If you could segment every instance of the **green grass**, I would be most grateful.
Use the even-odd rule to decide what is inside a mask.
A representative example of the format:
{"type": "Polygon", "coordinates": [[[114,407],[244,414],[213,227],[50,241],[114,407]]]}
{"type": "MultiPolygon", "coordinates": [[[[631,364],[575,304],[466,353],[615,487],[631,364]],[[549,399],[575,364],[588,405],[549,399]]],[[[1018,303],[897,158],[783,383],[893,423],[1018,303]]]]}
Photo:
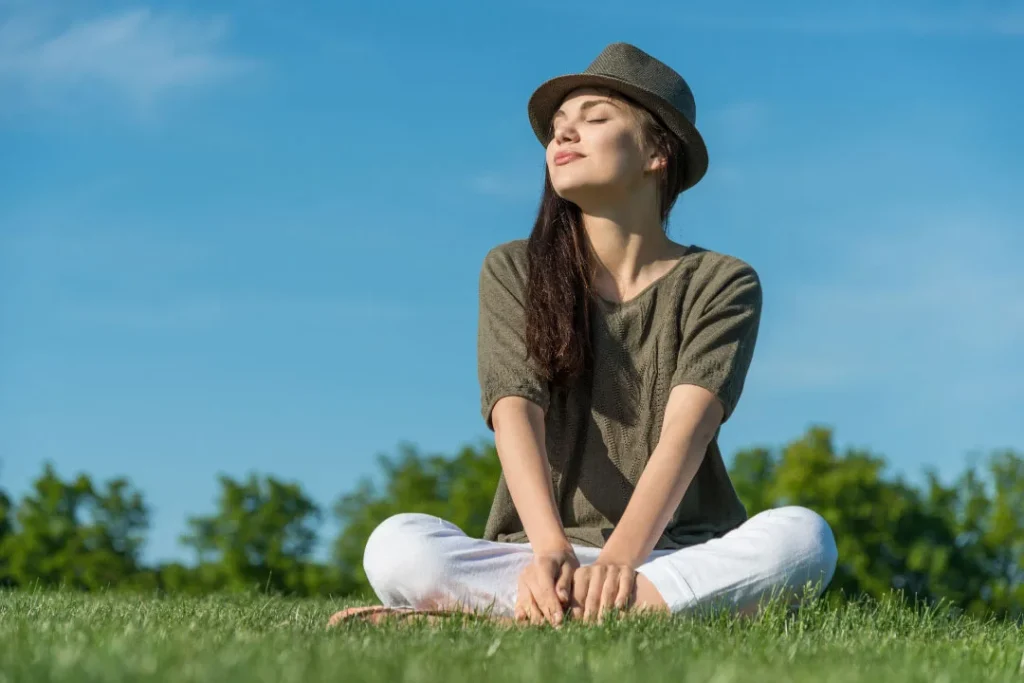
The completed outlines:
{"type": "Polygon", "coordinates": [[[264,596],[161,599],[135,596],[0,592],[0,682],[37,681],[263,681],[312,683],[318,681],[429,681],[491,683],[506,681],[691,681],[871,681],[1023,681],[1024,630],[1014,623],[955,618],[942,611],[915,610],[892,602],[850,605],[836,610],[818,602],[793,616],[772,608],[756,619],[633,617],[595,626],[569,624],[557,631],[547,628],[506,628],[488,624],[465,627],[460,623],[372,626],[359,623],[328,631],[323,627],[330,614],[348,603],[326,600],[289,600],[264,596]]]}

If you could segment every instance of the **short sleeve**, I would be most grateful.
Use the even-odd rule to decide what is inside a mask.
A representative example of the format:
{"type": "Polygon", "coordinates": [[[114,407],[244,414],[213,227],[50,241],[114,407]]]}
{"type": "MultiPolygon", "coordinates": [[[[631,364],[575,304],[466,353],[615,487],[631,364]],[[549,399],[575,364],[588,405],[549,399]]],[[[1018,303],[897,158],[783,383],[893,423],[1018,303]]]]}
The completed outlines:
{"type": "Polygon", "coordinates": [[[478,372],[481,395],[481,411],[488,428],[493,430],[491,415],[494,405],[499,399],[508,396],[520,396],[537,404],[546,412],[549,400],[549,385],[540,376],[532,362],[528,361],[525,333],[525,267],[521,262],[518,267],[508,245],[493,248],[485,258],[479,281],[478,372]]]}
{"type": "Polygon", "coordinates": [[[717,396],[724,407],[723,423],[731,416],[739,400],[753,355],[759,328],[762,303],[762,292],[759,279],[753,268],[741,261],[741,264],[713,277],[707,288],[709,295],[696,299],[703,302],[699,311],[688,317],[683,326],[681,347],[671,385],[691,384],[703,387],[717,396]]]}

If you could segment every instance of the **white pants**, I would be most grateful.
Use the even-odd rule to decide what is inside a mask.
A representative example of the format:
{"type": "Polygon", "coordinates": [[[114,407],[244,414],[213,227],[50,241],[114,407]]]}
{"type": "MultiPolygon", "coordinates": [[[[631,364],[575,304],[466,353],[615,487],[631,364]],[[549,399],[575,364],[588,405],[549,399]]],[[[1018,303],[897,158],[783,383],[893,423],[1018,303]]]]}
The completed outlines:
{"type": "MultiPolygon", "coordinates": [[[[819,595],[831,580],[837,563],[837,548],[831,529],[823,518],[807,508],[791,506],[767,510],[749,518],[744,524],[720,538],[679,550],[655,550],[636,571],[651,581],[674,614],[709,608],[737,611],[755,610],[760,600],[780,594],[793,598],[819,595]]],[[[502,616],[513,616],[519,575],[533,557],[529,544],[495,542],[472,538],[450,522],[427,514],[405,513],[389,517],[372,532],[364,552],[364,568],[369,581],[384,606],[424,609],[470,609],[502,616]]],[[[575,546],[580,565],[592,564],[598,557],[598,548],[575,546]]]]}

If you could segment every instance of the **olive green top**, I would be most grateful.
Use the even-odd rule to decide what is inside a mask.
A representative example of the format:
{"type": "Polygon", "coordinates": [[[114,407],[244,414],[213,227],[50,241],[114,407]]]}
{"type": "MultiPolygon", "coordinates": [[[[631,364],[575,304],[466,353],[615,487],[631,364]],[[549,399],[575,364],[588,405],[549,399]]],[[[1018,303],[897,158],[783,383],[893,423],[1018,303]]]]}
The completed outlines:
{"type": "MultiPolygon", "coordinates": [[[[521,396],[545,410],[546,452],[551,465],[553,490],[565,532],[572,543],[602,548],[622,515],[658,439],[670,390],[678,384],[702,386],[720,397],[727,420],[737,404],[754,351],[762,302],[760,280],[752,267],[736,258],[691,245],[678,263],[635,297],[620,303],[593,297],[591,335],[593,367],[569,390],[541,380],[526,355],[524,307],[528,267],[525,239],[495,246],[485,257],[480,279],[478,343],[478,366],[483,416],[490,430],[493,405],[504,396],[521,396]]],[[[703,462],[655,548],[676,549],[718,537],[744,522],[748,516],[730,481],[717,441],[717,429],[703,462]]],[[[505,481],[501,476],[483,538],[508,542],[528,542],[505,481]]]]}

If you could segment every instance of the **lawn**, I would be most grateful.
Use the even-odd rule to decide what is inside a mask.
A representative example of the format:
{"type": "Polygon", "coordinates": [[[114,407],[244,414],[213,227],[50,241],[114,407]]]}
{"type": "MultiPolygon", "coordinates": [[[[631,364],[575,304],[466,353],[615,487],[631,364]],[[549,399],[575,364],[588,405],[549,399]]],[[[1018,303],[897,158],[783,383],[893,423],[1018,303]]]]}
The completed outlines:
{"type": "Polygon", "coordinates": [[[284,599],[266,596],[178,598],[26,592],[0,594],[0,682],[41,681],[261,681],[313,683],[317,681],[429,681],[491,683],[506,681],[758,681],[928,681],[1024,681],[1024,630],[1017,624],[955,618],[942,611],[915,610],[892,603],[850,605],[836,610],[819,603],[791,616],[775,608],[752,620],[636,617],[614,620],[598,627],[570,623],[559,629],[449,623],[383,626],[348,625],[329,631],[323,627],[331,612],[348,605],[345,601],[284,599]]]}

